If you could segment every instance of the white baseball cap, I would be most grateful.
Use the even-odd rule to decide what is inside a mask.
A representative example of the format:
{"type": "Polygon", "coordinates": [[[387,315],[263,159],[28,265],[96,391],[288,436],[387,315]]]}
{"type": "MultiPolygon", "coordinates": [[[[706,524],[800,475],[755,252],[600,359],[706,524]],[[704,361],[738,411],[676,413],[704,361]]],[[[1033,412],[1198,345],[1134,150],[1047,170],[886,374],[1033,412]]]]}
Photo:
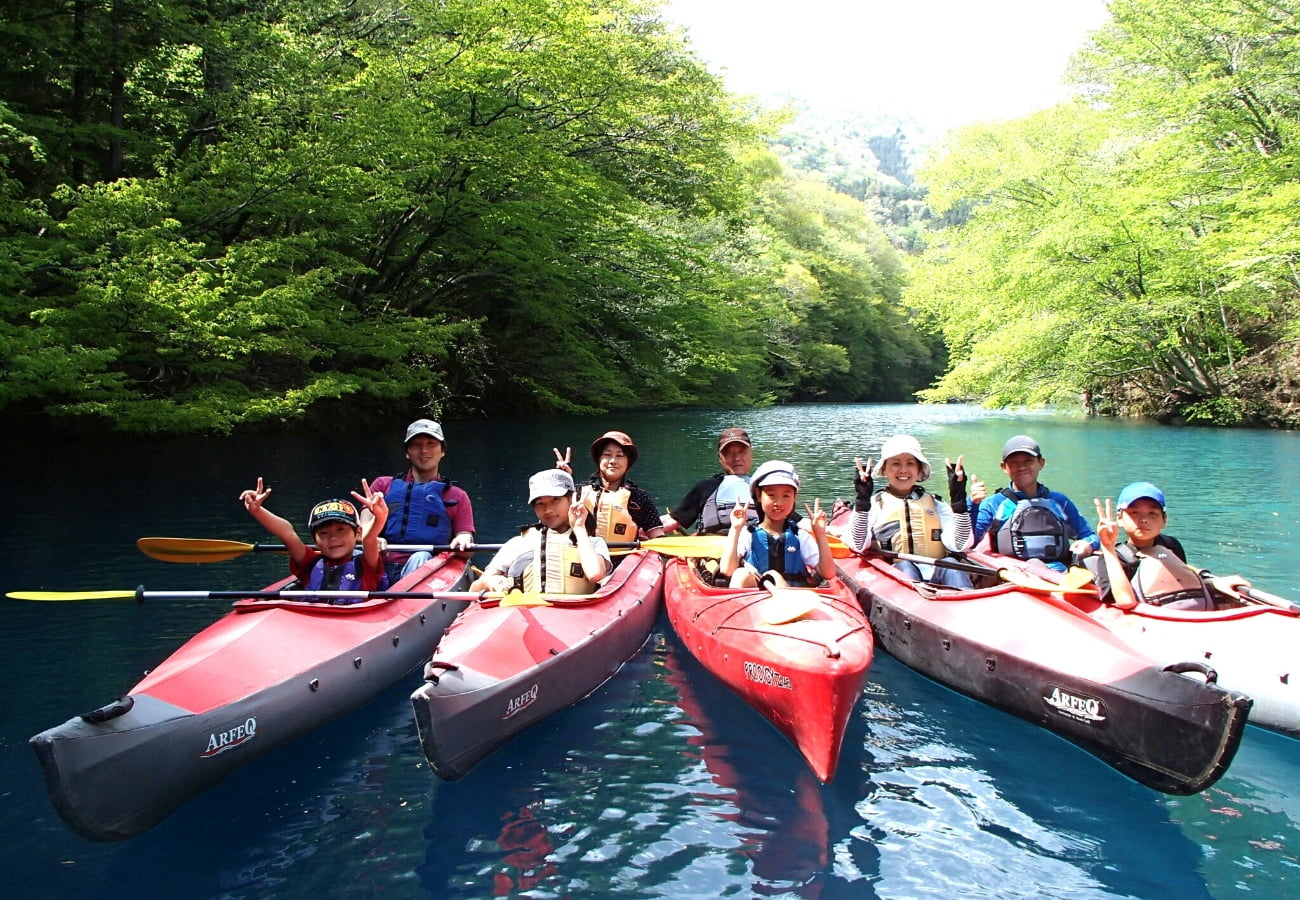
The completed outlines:
{"type": "Polygon", "coordinates": [[[567,495],[575,492],[575,486],[572,478],[569,474],[558,468],[552,468],[535,473],[529,480],[529,506],[541,497],[554,497],[567,495]]]}
{"type": "Polygon", "coordinates": [[[439,423],[429,419],[418,419],[410,424],[406,431],[404,443],[408,443],[415,437],[421,435],[428,435],[445,444],[443,432],[439,423]]]}

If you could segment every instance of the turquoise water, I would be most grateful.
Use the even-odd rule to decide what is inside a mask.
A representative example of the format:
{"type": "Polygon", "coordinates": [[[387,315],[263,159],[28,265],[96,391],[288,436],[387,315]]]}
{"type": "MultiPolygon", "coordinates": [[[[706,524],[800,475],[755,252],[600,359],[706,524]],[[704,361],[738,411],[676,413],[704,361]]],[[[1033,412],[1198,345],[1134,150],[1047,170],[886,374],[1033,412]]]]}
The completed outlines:
{"type": "MultiPolygon", "coordinates": [[[[223,609],[214,602],[35,604],[5,601],[3,645],[13,687],[0,731],[4,897],[254,898],[275,897],[846,897],[1277,898],[1297,896],[1300,879],[1300,743],[1251,728],[1227,776],[1203,794],[1175,799],[1138,786],[1062,739],[937,686],[881,654],[855,715],[835,782],[821,787],[781,736],[697,667],[662,618],[648,645],[600,692],[520,737],[456,784],[436,780],[424,764],[406,700],[415,679],[299,743],[247,767],[141,836],[113,845],[90,844],[68,833],[49,805],[28,736],[115,697],[223,609]]],[[[721,427],[739,423],[755,438],[755,459],[790,458],[804,475],[804,497],[847,497],[853,456],[870,456],[896,430],[916,434],[936,465],[957,454],[994,486],[1001,442],[1022,430],[1038,438],[1049,461],[1042,480],[1090,509],[1090,501],[1138,478],[1156,480],[1169,496],[1170,526],[1194,560],[1219,572],[1242,571],[1264,589],[1295,598],[1299,435],[1269,432],[1219,432],[1039,415],[998,414],[962,406],[794,406],[735,414],[701,411],[571,419],[449,423],[446,470],[474,496],[481,541],[501,540],[527,518],[523,490],[528,473],[553,464],[552,447],[570,445],[581,459],[590,440],[611,426],[630,431],[642,451],[634,476],[666,507],[715,466],[714,442],[721,427]]],[[[142,535],[262,539],[235,497],[260,474],[276,489],[267,505],[297,521],[314,501],[351,488],[353,476],[398,470],[400,423],[391,435],[304,438],[26,443],[19,437],[5,479],[14,510],[6,524],[4,589],[234,589],[259,587],[280,573],[284,560],[265,553],[207,566],[175,566],[146,559],[132,545],[142,535]]]]}

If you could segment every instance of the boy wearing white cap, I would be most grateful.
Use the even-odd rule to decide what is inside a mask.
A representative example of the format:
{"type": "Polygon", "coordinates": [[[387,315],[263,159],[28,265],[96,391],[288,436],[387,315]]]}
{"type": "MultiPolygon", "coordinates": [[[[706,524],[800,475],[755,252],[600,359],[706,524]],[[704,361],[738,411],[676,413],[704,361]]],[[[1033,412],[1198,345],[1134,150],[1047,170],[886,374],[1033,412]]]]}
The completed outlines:
{"type": "MultiPolygon", "coordinates": [[[[909,435],[901,434],[890,437],[882,445],[879,462],[872,468],[871,459],[864,465],[860,459],[854,459],[857,471],[854,483],[856,498],[851,524],[851,546],[861,550],[869,543],[879,549],[940,560],[951,559],[950,554],[967,549],[971,538],[971,523],[967,508],[967,476],[960,455],[955,464],[945,459],[948,477],[949,503],[920,487],[931,475],[932,469],[917,440],[909,435]],[[884,489],[875,492],[873,476],[886,478],[884,489]]],[[[923,581],[955,588],[970,588],[970,577],[960,570],[899,559],[893,563],[913,581],[923,581]]]]}
{"type": "Polygon", "coordinates": [[[1139,601],[1172,609],[1211,610],[1216,608],[1215,591],[1236,599],[1238,588],[1250,586],[1250,582],[1238,575],[1214,577],[1187,564],[1185,551],[1177,539],[1161,533],[1167,521],[1165,496],[1157,486],[1149,482],[1134,482],[1122,490],[1113,508],[1110,500],[1093,499],[1099,520],[1098,530],[1104,567],[1098,567],[1097,582],[1103,599],[1123,609],[1132,609],[1139,601]],[[1117,546],[1118,531],[1122,527],[1128,539],[1128,544],[1117,546]]]}
{"type": "Polygon", "coordinates": [[[534,474],[529,480],[529,502],[539,522],[524,529],[520,535],[509,540],[493,557],[480,576],[468,587],[472,591],[504,592],[516,588],[530,592],[581,594],[593,593],[613,567],[606,541],[587,534],[587,510],[574,500],[575,486],[571,476],[563,470],[552,468],[534,474]]]}
{"type": "Polygon", "coordinates": [[[828,517],[817,499],[811,509],[805,504],[808,521],[804,523],[794,509],[800,482],[799,477],[790,463],[782,461],[769,461],[758,467],[750,482],[751,498],[761,511],[761,518],[757,525],[749,523],[748,503],[742,501],[733,508],[725,548],[719,564],[719,573],[730,578],[731,587],[753,587],[765,576],[771,576],[775,587],[812,585],[835,576],[834,561],[830,553],[827,534],[828,517]]]}
{"type": "MultiPolygon", "coordinates": [[[[429,419],[417,419],[408,426],[405,435],[405,455],[411,466],[406,473],[375,478],[371,483],[371,490],[384,493],[390,512],[382,536],[388,543],[407,544],[447,545],[461,551],[472,545],[475,531],[471,501],[466,492],[438,472],[445,453],[445,441],[440,423],[429,419]]],[[[420,551],[411,554],[385,552],[385,566],[391,582],[410,573],[430,559],[432,552],[420,551]]],[[[363,512],[362,525],[367,528],[368,522],[363,512]]]]}

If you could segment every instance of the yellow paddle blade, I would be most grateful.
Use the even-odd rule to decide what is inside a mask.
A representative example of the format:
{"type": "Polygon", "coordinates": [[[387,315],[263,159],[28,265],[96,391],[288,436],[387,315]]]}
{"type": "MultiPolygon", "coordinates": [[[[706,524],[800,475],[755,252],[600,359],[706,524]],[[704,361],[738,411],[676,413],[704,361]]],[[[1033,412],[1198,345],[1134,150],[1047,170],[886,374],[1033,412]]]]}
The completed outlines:
{"type": "Polygon", "coordinates": [[[137,547],[146,555],[157,560],[176,563],[202,563],[222,561],[236,558],[256,549],[254,544],[228,540],[160,537],[144,537],[137,540],[137,547]]]}
{"type": "Polygon", "coordinates": [[[832,557],[838,559],[847,558],[851,558],[859,555],[839,537],[828,533],[827,538],[832,557]]]}
{"type": "Polygon", "coordinates": [[[499,605],[504,607],[529,606],[552,606],[550,602],[540,594],[534,591],[526,592],[512,590],[502,595],[499,605]]]}
{"type": "Polygon", "coordinates": [[[29,601],[72,601],[118,599],[135,599],[138,593],[133,590],[114,590],[112,591],[62,592],[44,591],[20,591],[8,592],[4,595],[11,599],[29,601]]]}
{"type": "Polygon", "coordinates": [[[688,558],[710,558],[721,557],[726,543],[726,535],[687,535],[685,536],[668,536],[640,541],[640,547],[668,556],[688,558]]]}
{"type": "Polygon", "coordinates": [[[810,591],[788,590],[773,590],[771,597],[762,601],[761,609],[764,621],[768,624],[777,625],[796,621],[814,610],[820,602],[817,593],[810,591]]]}
{"type": "Polygon", "coordinates": [[[1061,581],[1061,585],[1068,590],[1074,590],[1087,587],[1094,584],[1094,576],[1087,568],[1079,566],[1072,566],[1066,572],[1061,581]]]}

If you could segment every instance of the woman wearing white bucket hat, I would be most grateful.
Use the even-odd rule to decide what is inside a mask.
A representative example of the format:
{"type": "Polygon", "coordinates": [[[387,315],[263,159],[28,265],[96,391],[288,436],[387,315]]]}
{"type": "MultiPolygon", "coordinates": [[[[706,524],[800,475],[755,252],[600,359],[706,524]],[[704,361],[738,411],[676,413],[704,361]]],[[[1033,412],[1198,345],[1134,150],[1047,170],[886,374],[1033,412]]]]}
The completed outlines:
{"type": "MultiPolygon", "coordinates": [[[[945,459],[949,490],[949,503],[920,487],[930,476],[932,468],[918,441],[910,435],[900,434],[888,438],[881,447],[879,462],[872,469],[870,458],[865,466],[856,458],[855,494],[856,498],[851,524],[851,546],[860,549],[868,544],[878,549],[942,560],[969,547],[972,532],[966,490],[968,479],[960,455],[955,463],[945,459]],[[879,491],[874,491],[873,476],[886,478],[885,486],[879,491]]],[[[915,581],[925,581],[955,588],[970,588],[970,576],[960,570],[897,559],[893,564],[915,581]]]]}

